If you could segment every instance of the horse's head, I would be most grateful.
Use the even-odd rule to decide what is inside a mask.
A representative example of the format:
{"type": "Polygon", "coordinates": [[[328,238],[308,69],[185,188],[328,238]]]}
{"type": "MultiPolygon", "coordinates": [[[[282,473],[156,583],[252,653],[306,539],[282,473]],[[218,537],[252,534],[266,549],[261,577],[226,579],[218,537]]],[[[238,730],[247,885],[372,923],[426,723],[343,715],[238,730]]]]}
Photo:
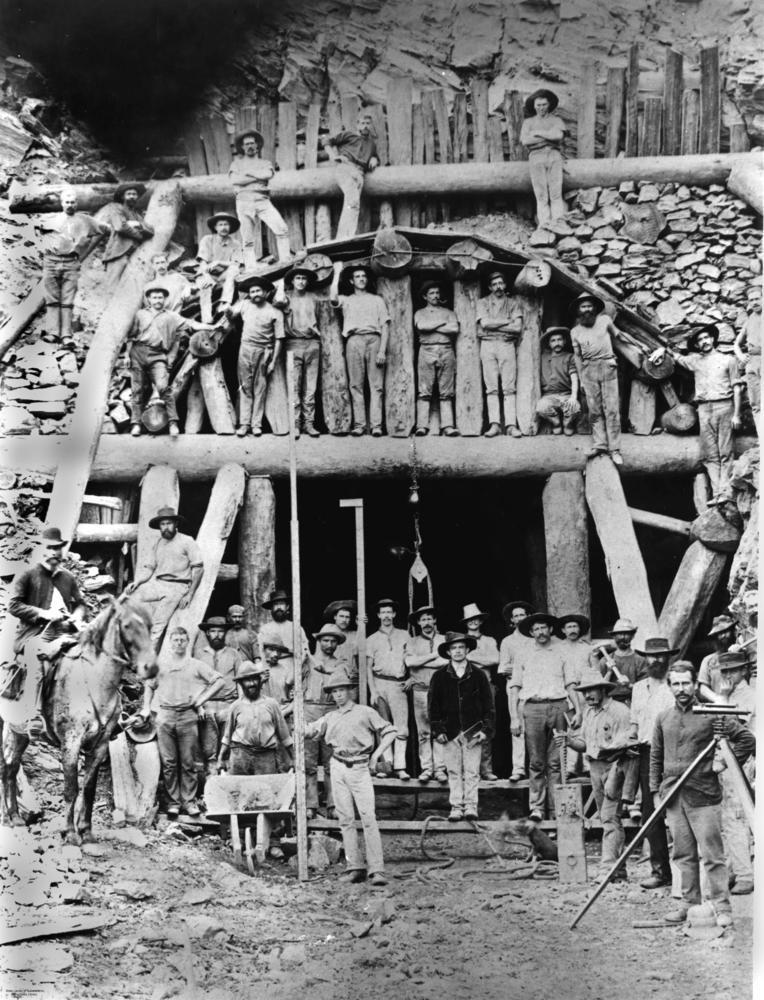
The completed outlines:
{"type": "Polygon", "coordinates": [[[145,606],[123,594],[114,604],[114,613],[118,623],[122,641],[139,678],[146,681],[156,675],[158,669],[155,651],[151,636],[151,617],[145,606]]]}

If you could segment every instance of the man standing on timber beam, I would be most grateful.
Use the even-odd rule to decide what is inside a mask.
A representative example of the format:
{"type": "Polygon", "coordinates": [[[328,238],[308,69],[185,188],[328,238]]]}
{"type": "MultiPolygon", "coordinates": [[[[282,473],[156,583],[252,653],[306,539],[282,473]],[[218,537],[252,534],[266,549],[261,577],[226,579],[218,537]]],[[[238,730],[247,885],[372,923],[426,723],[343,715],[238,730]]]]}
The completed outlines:
{"type": "Polygon", "coordinates": [[[506,434],[516,438],[523,436],[517,424],[516,399],[516,343],[522,333],[523,312],[519,302],[508,295],[505,277],[501,271],[492,271],[487,278],[489,293],[478,301],[476,314],[482,374],[485,390],[489,426],[484,436],[491,437],[501,434],[501,420],[499,396],[500,385],[504,400],[504,418],[506,434]]]}
{"type": "Polygon", "coordinates": [[[549,327],[543,334],[540,341],[542,351],[540,364],[541,386],[541,395],[535,412],[539,418],[551,424],[552,434],[558,435],[563,433],[568,436],[575,434],[575,425],[581,409],[578,399],[579,387],[579,377],[572,351],[570,332],[567,327],[549,327]]]}
{"type": "Polygon", "coordinates": [[[404,653],[404,663],[410,675],[404,684],[405,690],[412,690],[414,714],[419,750],[420,773],[419,781],[429,782],[435,773],[439,781],[442,774],[445,778],[445,765],[440,744],[433,742],[427,705],[430,682],[436,670],[449,662],[438,654],[438,648],[444,640],[437,630],[436,613],[432,606],[422,606],[409,616],[409,623],[418,633],[408,639],[404,653]]]}
{"type": "Polygon", "coordinates": [[[138,200],[147,192],[144,184],[133,182],[118,185],[114,193],[113,201],[102,208],[96,215],[96,219],[109,225],[112,231],[102,257],[106,272],[106,286],[112,289],[116,286],[128,262],[130,256],[141,243],[153,236],[154,230],[145,220],[143,214],[136,207],[138,200]]]}
{"type": "Polygon", "coordinates": [[[517,781],[526,779],[526,751],[523,727],[523,718],[524,702],[519,698],[516,715],[512,716],[511,682],[513,671],[513,665],[516,659],[534,646],[534,641],[519,630],[520,623],[536,611],[531,605],[523,601],[511,601],[502,608],[502,618],[511,631],[502,641],[499,648],[499,662],[497,674],[505,679],[506,693],[512,734],[511,738],[512,770],[510,781],[517,781]]]}
{"type": "Polygon", "coordinates": [[[295,431],[298,437],[302,429],[311,437],[319,437],[320,433],[315,426],[316,394],[320,367],[321,345],[315,296],[311,290],[317,282],[317,272],[311,268],[295,266],[285,276],[283,285],[291,287],[288,296],[281,290],[274,299],[274,304],[280,307],[283,301],[285,308],[285,341],[286,353],[294,358],[294,383],[295,431]]]}
{"type": "Polygon", "coordinates": [[[676,363],[693,373],[695,377],[695,400],[698,410],[701,459],[707,473],[714,497],[719,497],[728,489],[734,458],[733,432],[742,427],[741,416],[742,391],[735,356],[718,351],[719,330],[715,324],[709,323],[697,327],[688,339],[689,354],[685,356],[663,347],[656,349],[650,356],[651,363],[660,364],[667,351],[676,363]]]}
{"type": "MultiPolygon", "coordinates": [[[[666,923],[684,923],[690,906],[701,904],[700,865],[702,860],[706,878],[706,891],[720,927],[732,926],[728,870],[723,848],[721,811],[722,793],[718,776],[714,767],[714,755],[709,753],[668,806],[666,814],[673,841],[672,859],[680,870],[682,898],[675,910],[665,916],[666,923]]],[[[650,768],[650,789],[657,801],[663,797],[718,732],[726,737],[737,760],[743,764],[755,750],[755,739],[752,733],[733,717],[712,718],[691,712],[696,703],[696,670],[690,661],[678,660],[669,668],[668,681],[675,700],[674,706],[658,715],[651,745],[650,768]]]]}
{"type": "Polygon", "coordinates": [[[76,211],[77,195],[73,189],[65,188],[60,195],[62,212],[37,224],[36,229],[44,236],[43,247],[43,285],[46,309],[46,332],[53,342],[71,342],[73,310],[80,273],[80,262],[89,251],[94,242],[108,236],[112,229],[106,224],[98,221],[86,213],[76,211]]]}
{"type": "Polygon", "coordinates": [[[257,267],[256,245],[259,237],[258,225],[262,222],[271,230],[276,240],[278,259],[283,262],[291,259],[288,226],[272,202],[269,195],[269,182],[275,172],[272,162],[261,158],[260,154],[264,140],[262,134],[254,129],[247,129],[237,134],[234,141],[236,151],[228,172],[229,178],[236,194],[236,212],[241,225],[243,244],[244,264],[247,272],[257,267]]]}
{"type": "Polygon", "coordinates": [[[190,283],[179,271],[169,271],[169,255],[163,251],[154,254],[151,259],[151,263],[154,270],[154,274],[152,282],[167,288],[169,295],[164,308],[170,311],[177,312],[191,298],[193,291],[190,283]]]}
{"type": "MultiPolygon", "coordinates": [[[[491,693],[495,700],[493,675],[499,665],[499,649],[495,639],[490,636],[482,634],[482,624],[488,617],[474,602],[463,607],[463,622],[468,637],[476,640],[476,645],[469,655],[469,661],[480,667],[489,682],[491,693]]],[[[480,779],[492,782],[498,780],[493,770],[493,737],[487,737],[481,745],[480,779]]]]}
{"type": "Polygon", "coordinates": [[[197,284],[202,294],[209,294],[208,302],[211,309],[211,291],[218,280],[223,279],[223,287],[220,303],[221,309],[232,304],[235,287],[235,281],[244,262],[243,250],[241,237],[237,235],[240,228],[240,223],[237,217],[225,212],[218,212],[207,219],[207,226],[210,230],[210,234],[203,236],[199,242],[196,258],[198,263],[197,284]]]}
{"type": "Polygon", "coordinates": [[[248,298],[239,300],[228,312],[229,316],[242,318],[242,327],[238,359],[238,419],[237,436],[243,437],[250,433],[257,437],[261,436],[268,382],[276,367],[285,336],[283,314],[268,301],[267,297],[274,287],[267,279],[252,274],[241,279],[238,284],[239,292],[248,292],[248,298]]]}
{"type": "Polygon", "coordinates": [[[394,622],[398,607],[397,602],[384,597],[377,602],[376,607],[380,625],[379,630],[368,636],[366,646],[369,703],[377,708],[381,715],[392,722],[396,730],[396,736],[393,748],[393,766],[395,777],[408,781],[410,776],[406,770],[406,749],[409,732],[408,723],[408,699],[405,684],[406,679],[405,652],[409,637],[406,631],[395,627],[394,622]]]}
{"type": "Polygon", "coordinates": [[[417,334],[419,345],[417,368],[417,417],[416,436],[428,435],[430,407],[433,390],[437,383],[440,411],[441,433],[446,436],[458,436],[454,418],[454,402],[456,367],[454,341],[459,332],[459,324],[455,313],[442,305],[442,285],[436,281],[428,281],[420,292],[427,305],[414,314],[414,327],[417,334]]]}
{"type": "Polygon", "coordinates": [[[583,293],[576,300],[573,306],[575,321],[571,334],[575,363],[586,398],[590,416],[593,445],[587,456],[592,457],[609,453],[613,463],[619,466],[623,464],[621,453],[621,425],[617,362],[615,357],[612,339],[623,336],[604,312],[604,301],[589,293],[583,293]]]}
{"type": "Polygon", "coordinates": [[[540,227],[549,222],[562,218],[566,213],[566,206],[562,196],[563,178],[563,158],[561,149],[566,129],[563,119],[553,114],[559,103],[556,95],[551,90],[541,89],[536,91],[527,98],[524,105],[525,118],[520,133],[520,143],[527,147],[531,178],[537,209],[537,222],[540,227]]]}
{"type": "Polygon", "coordinates": [[[383,298],[366,290],[374,274],[369,267],[361,264],[344,267],[340,261],[334,264],[334,277],[330,292],[330,301],[333,306],[342,310],[343,320],[342,335],[346,343],[346,358],[353,415],[352,436],[362,436],[370,423],[372,437],[382,436],[384,372],[391,319],[383,298]],[[338,294],[341,276],[352,285],[352,294],[338,294]],[[369,390],[369,421],[367,422],[364,390],[368,382],[369,390]]]}
{"type": "Polygon", "coordinates": [[[202,554],[197,543],[191,536],[178,531],[179,524],[184,520],[171,507],[163,507],[149,522],[149,528],[160,531],[160,535],[149,558],[144,565],[142,574],[125,589],[128,594],[134,594],[137,599],[148,606],[152,619],[151,638],[158,651],[167,625],[175,611],[188,607],[201,581],[204,567],[202,554]]]}
{"type": "Polygon", "coordinates": [[[332,159],[336,161],[335,176],[338,185],[343,194],[343,205],[337,228],[336,239],[352,238],[357,232],[362,190],[365,173],[373,171],[379,164],[375,139],[372,134],[373,124],[372,117],[368,112],[360,111],[357,121],[357,131],[345,130],[330,138],[323,140],[323,144],[332,159]]]}

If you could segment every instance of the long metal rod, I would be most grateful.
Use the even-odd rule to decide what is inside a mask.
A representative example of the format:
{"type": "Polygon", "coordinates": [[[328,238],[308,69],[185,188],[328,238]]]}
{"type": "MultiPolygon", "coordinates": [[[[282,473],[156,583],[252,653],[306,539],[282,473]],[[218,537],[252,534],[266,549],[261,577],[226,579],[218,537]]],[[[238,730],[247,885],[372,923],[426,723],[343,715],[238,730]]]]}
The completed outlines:
{"type": "Polygon", "coordinates": [[[304,734],[304,696],[302,684],[302,665],[305,652],[302,647],[299,532],[297,497],[297,472],[294,391],[294,363],[292,353],[286,353],[286,369],[289,415],[289,450],[291,565],[291,579],[293,626],[294,682],[293,692],[294,708],[294,719],[293,748],[295,768],[298,878],[302,881],[308,880],[308,863],[306,785],[304,734]]]}
{"type": "Polygon", "coordinates": [[[672,800],[709,753],[713,751],[716,745],[715,737],[698,755],[688,767],[668,793],[655,808],[653,812],[620,856],[614,863],[590,898],[579,911],[570,925],[570,930],[574,929],[582,918],[600,896],[615,873],[633,852],[663,813],[672,800]]]}

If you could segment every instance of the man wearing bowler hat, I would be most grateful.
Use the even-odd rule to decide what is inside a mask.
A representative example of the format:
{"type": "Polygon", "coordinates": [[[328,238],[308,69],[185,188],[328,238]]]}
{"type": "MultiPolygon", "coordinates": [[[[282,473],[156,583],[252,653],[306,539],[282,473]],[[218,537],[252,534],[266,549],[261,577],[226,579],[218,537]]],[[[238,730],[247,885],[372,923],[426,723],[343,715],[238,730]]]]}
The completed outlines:
{"type": "Polygon", "coordinates": [[[154,234],[153,227],[147,223],[142,212],[137,209],[137,203],[146,191],[145,185],[135,182],[128,182],[119,185],[115,190],[112,201],[99,210],[95,217],[97,221],[107,224],[111,229],[111,234],[105,247],[102,258],[106,273],[105,280],[108,287],[113,288],[119,280],[131,255],[140,245],[154,234]]]}
{"type": "Polygon", "coordinates": [[[573,435],[575,431],[575,424],[581,409],[578,399],[579,387],[579,379],[572,351],[569,331],[567,327],[554,326],[546,329],[541,338],[541,358],[540,362],[541,394],[536,410],[538,418],[549,423],[553,434],[573,435]]]}
{"type": "Polygon", "coordinates": [[[524,120],[520,134],[520,143],[527,148],[531,180],[537,207],[537,221],[539,226],[561,218],[566,214],[566,205],[562,196],[563,174],[562,144],[566,130],[563,120],[554,114],[559,102],[555,93],[547,89],[538,89],[527,98],[524,105],[524,120]]]}
{"type": "Polygon", "coordinates": [[[176,610],[188,607],[201,581],[203,573],[203,557],[198,545],[192,537],[178,530],[179,524],[184,521],[173,508],[163,507],[149,522],[149,527],[159,531],[159,538],[144,565],[140,568],[137,578],[126,588],[126,592],[134,594],[137,599],[148,606],[152,619],[151,638],[158,650],[167,625],[176,610]]]}
{"type": "Polygon", "coordinates": [[[255,661],[258,652],[257,635],[247,627],[245,619],[245,609],[242,605],[234,604],[227,609],[226,618],[226,626],[225,645],[238,650],[244,660],[255,661]]]}
{"type": "Polygon", "coordinates": [[[206,639],[204,646],[195,652],[196,658],[206,663],[218,674],[224,678],[225,683],[216,693],[214,700],[209,700],[201,726],[200,740],[202,753],[208,775],[216,773],[218,755],[220,748],[220,743],[232,706],[238,695],[236,684],[236,673],[243,661],[240,653],[232,647],[225,644],[227,622],[223,616],[213,616],[199,624],[199,629],[206,639]]]}
{"type": "Polygon", "coordinates": [[[223,288],[220,302],[224,306],[232,303],[236,279],[244,263],[242,240],[239,234],[240,224],[238,217],[226,212],[217,212],[208,218],[206,223],[210,233],[205,235],[200,239],[196,257],[198,264],[197,284],[200,290],[209,290],[211,305],[211,290],[217,281],[223,280],[223,288]]]}
{"type": "Polygon", "coordinates": [[[507,296],[507,284],[504,274],[497,269],[487,275],[488,294],[478,300],[476,312],[477,332],[489,427],[484,436],[491,437],[501,434],[500,394],[503,394],[505,432],[513,437],[522,437],[517,423],[516,400],[516,344],[522,333],[523,315],[522,307],[516,297],[507,296]]]}
{"type": "Polygon", "coordinates": [[[451,810],[448,819],[454,822],[461,819],[478,820],[478,790],[482,743],[493,735],[495,724],[494,702],[489,682],[481,669],[469,661],[469,655],[476,645],[476,640],[464,633],[448,632],[437,653],[448,663],[436,671],[430,683],[428,706],[431,728],[435,740],[442,746],[449,780],[451,810]]]}
{"type": "Polygon", "coordinates": [[[369,425],[373,436],[382,436],[384,375],[391,319],[384,299],[368,290],[374,274],[366,264],[345,265],[335,261],[334,275],[329,297],[333,307],[341,310],[343,319],[342,336],[346,345],[346,359],[353,417],[352,435],[359,436],[365,434],[369,425]],[[350,286],[350,294],[339,294],[341,278],[350,286]],[[369,412],[367,421],[365,394],[367,384],[369,393],[369,412]]]}
{"type": "Polygon", "coordinates": [[[499,662],[497,675],[504,678],[508,708],[510,714],[512,769],[510,781],[518,781],[526,778],[526,750],[522,725],[523,705],[522,697],[518,701],[516,717],[512,716],[512,702],[510,686],[515,659],[534,646],[534,641],[519,630],[519,624],[535,611],[531,605],[521,600],[508,602],[502,609],[502,617],[510,632],[502,641],[499,647],[499,662]]]}
{"type": "Polygon", "coordinates": [[[369,703],[377,708],[381,715],[391,721],[397,731],[393,749],[393,767],[396,777],[407,781],[410,777],[406,769],[406,751],[408,736],[408,700],[405,683],[407,672],[404,659],[409,638],[407,631],[395,627],[395,619],[398,609],[398,603],[389,598],[382,598],[375,605],[380,628],[367,638],[366,653],[369,703]]]}
{"type": "MultiPolygon", "coordinates": [[[[290,617],[291,601],[289,594],[280,587],[270,593],[268,600],[262,603],[262,608],[270,612],[272,620],[266,624],[262,626],[258,637],[261,648],[266,637],[275,639],[289,651],[289,657],[284,659],[284,667],[291,672],[293,679],[295,665],[293,631],[293,622],[290,617]]],[[[302,659],[303,665],[310,656],[310,648],[305,630],[301,627],[302,659]]]]}
{"type": "Polygon", "coordinates": [[[455,313],[442,305],[442,284],[437,281],[427,281],[420,291],[426,305],[414,313],[414,325],[419,345],[417,368],[417,425],[415,433],[420,437],[429,433],[429,415],[433,390],[437,384],[440,413],[441,433],[446,436],[457,436],[458,432],[455,427],[454,408],[456,365],[454,343],[459,331],[459,324],[455,313]]]}
{"type": "Polygon", "coordinates": [[[675,362],[695,375],[695,401],[698,411],[701,459],[706,470],[714,496],[718,496],[727,489],[734,462],[733,431],[741,429],[742,385],[738,374],[737,361],[733,354],[718,352],[719,330],[715,324],[708,323],[696,326],[688,339],[689,354],[683,355],[663,347],[657,348],[650,356],[651,363],[659,364],[668,352],[675,362]]]}
{"type": "Polygon", "coordinates": [[[253,275],[246,275],[237,283],[240,293],[246,293],[248,297],[240,299],[228,312],[228,316],[241,318],[242,326],[238,359],[238,419],[237,436],[244,437],[251,431],[254,436],[261,436],[268,382],[278,362],[285,336],[283,313],[268,301],[268,295],[274,288],[267,279],[253,275]]]}
{"type": "Polygon", "coordinates": [[[429,782],[435,774],[438,780],[445,779],[445,766],[440,745],[433,742],[427,705],[430,682],[436,670],[449,661],[439,655],[438,650],[443,641],[443,636],[438,633],[435,608],[428,604],[417,609],[409,615],[409,623],[416,633],[405,643],[404,662],[409,675],[404,684],[405,689],[412,691],[413,706],[419,747],[420,781],[429,782]]]}
{"type": "Polygon", "coordinates": [[[552,639],[558,619],[545,613],[533,613],[519,622],[518,629],[523,635],[532,639],[534,643],[513,658],[510,686],[510,715],[512,736],[519,736],[524,730],[529,766],[529,815],[531,820],[542,821],[548,797],[549,812],[553,813],[552,786],[560,781],[560,760],[553,732],[565,730],[565,712],[568,700],[575,706],[574,729],[581,717],[580,698],[575,689],[577,679],[574,668],[567,658],[562,644],[552,639]],[[521,725],[519,707],[521,697],[524,702],[521,725]]]}
{"type": "Polygon", "coordinates": [[[317,281],[317,273],[314,269],[296,265],[286,275],[273,303],[285,309],[285,352],[293,357],[294,385],[295,428],[298,436],[301,430],[313,437],[321,436],[315,425],[316,393],[320,368],[321,346],[316,297],[312,291],[317,281]],[[289,288],[288,295],[283,289],[289,288]]]}
{"type": "Polygon", "coordinates": [[[236,153],[229,168],[228,175],[235,192],[236,211],[241,227],[245,268],[249,271],[257,266],[256,248],[259,244],[259,225],[262,221],[273,233],[276,241],[278,260],[285,261],[291,258],[288,228],[283,218],[270,199],[269,182],[275,172],[272,162],[259,156],[264,142],[262,134],[255,129],[250,128],[237,133],[234,142],[236,153]]]}
{"type": "Polygon", "coordinates": [[[240,695],[231,705],[224,730],[221,737],[219,755],[216,762],[216,771],[227,770],[230,775],[258,775],[278,773],[278,757],[280,752],[286,755],[286,759],[291,763],[293,740],[279,705],[275,699],[263,693],[267,669],[259,662],[241,662],[236,669],[235,682],[239,687],[240,695]]]}
{"type": "Polygon", "coordinates": [[[632,648],[633,639],[637,631],[637,627],[630,619],[618,618],[610,632],[612,641],[597,644],[594,648],[591,661],[594,668],[599,670],[606,679],[617,681],[611,696],[619,700],[630,702],[633,685],[639,680],[647,676],[647,664],[644,656],[632,648]]]}
{"type": "MultiPolygon", "coordinates": [[[[488,680],[492,695],[495,700],[494,679],[499,662],[499,649],[495,639],[482,633],[482,624],[489,616],[481,611],[475,602],[463,606],[462,621],[468,636],[475,640],[476,645],[469,655],[470,662],[480,667],[488,680]]],[[[487,737],[481,744],[480,780],[494,781],[498,779],[493,770],[493,737],[487,737]]]]}
{"type": "Polygon", "coordinates": [[[721,677],[718,667],[718,662],[720,654],[728,651],[735,642],[736,636],[736,629],[734,621],[727,612],[714,617],[708,636],[713,642],[714,650],[705,656],[701,661],[698,673],[698,695],[701,700],[713,702],[718,700],[721,677]]]}
{"type": "Polygon", "coordinates": [[[357,232],[362,190],[365,173],[374,170],[379,164],[375,139],[373,135],[373,122],[371,114],[367,111],[361,111],[358,116],[356,130],[346,129],[323,141],[323,145],[329,152],[330,157],[336,162],[335,177],[338,185],[343,194],[343,206],[337,228],[336,239],[352,238],[357,232]]]}

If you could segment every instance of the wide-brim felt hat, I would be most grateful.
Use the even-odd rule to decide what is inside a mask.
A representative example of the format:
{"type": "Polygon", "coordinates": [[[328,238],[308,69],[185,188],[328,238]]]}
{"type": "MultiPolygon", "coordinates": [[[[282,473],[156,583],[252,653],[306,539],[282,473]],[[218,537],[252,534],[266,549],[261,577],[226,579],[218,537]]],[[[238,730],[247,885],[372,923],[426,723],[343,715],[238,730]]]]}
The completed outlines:
{"type": "Polygon", "coordinates": [[[359,263],[346,265],[342,270],[340,276],[340,282],[346,287],[352,287],[352,279],[353,273],[360,270],[366,274],[369,284],[376,287],[376,276],[370,265],[359,263]]]}
{"type": "Polygon", "coordinates": [[[48,546],[60,547],[64,547],[70,543],[62,538],[61,531],[58,527],[47,527],[42,530],[41,539],[42,543],[48,546]]]}
{"type": "Polygon", "coordinates": [[[598,314],[605,310],[605,304],[603,299],[593,293],[585,292],[577,296],[571,305],[570,310],[573,314],[577,313],[579,306],[586,301],[590,301],[594,303],[598,314]]]}
{"type": "Polygon", "coordinates": [[[545,88],[542,88],[535,91],[526,98],[524,104],[524,109],[525,117],[533,117],[536,113],[534,103],[536,99],[545,98],[549,103],[549,111],[552,112],[558,107],[559,99],[553,91],[545,88]]]}
{"type": "Polygon", "coordinates": [[[143,293],[146,298],[151,292],[159,292],[163,293],[165,298],[168,298],[170,294],[170,290],[166,286],[159,281],[154,280],[147,283],[144,287],[143,293]]]}
{"type": "Polygon", "coordinates": [[[615,623],[609,634],[614,635],[618,633],[628,633],[633,634],[637,632],[637,627],[631,620],[624,618],[619,618],[615,623]]]}
{"type": "Polygon", "coordinates": [[[125,712],[119,721],[125,734],[132,742],[140,744],[150,742],[155,739],[157,735],[156,725],[154,719],[150,716],[145,721],[141,720],[135,722],[129,726],[124,725],[128,717],[125,712]]]}
{"type": "Polygon", "coordinates": [[[674,655],[680,651],[675,647],[671,647],[669,642],[666,638],[660,637],[653,637],[645,640],[643,649],[634,650],[641,655],[645,656],[654,655],[674,655]]]}
{"type": "Polygon", "coordinates": [[[382,607],[387,606],[391,606],[396,614],[397,614],[399,607],[398,602],[392,599],[388,598],[381,598],[376,602],[375,607],[378,612],[382,607]]]}
{"type": "Polygon", "coordinates": [[[277,651],[280,658],[290,657],[292,655],[292,651],[287,647],[277,638],[269,638],[261,635],[260,640],[260,646],[262,650],[269,649],[273,649],[277,651]]]}
{"type": "Polygon", "coordinates": [[[534,613],[535,611],[534,607],[527,602],[520,600],[515,600],[507,603],[502,609],[502,617],[506,624],[511,624],[511,613],[516,608],[523,608],[529,615],[534,613]]]}
{"type": "Polygon", "coordinates": [[[709,334],[712,338],[715,347],[719,341],[719,330],[717,325],[712,323],[703,323],[693,327],[692,331],[688,337],[687,341],[689,349],[694,349],[698,336],[702,333],[709,334]]]}
{"type": "Polygon", "coordinates": [[[234,147],[238,150],[240,150],[243,139],[249,136],[254,136],[260,148],[264,143],[264,138],[261,132],[252,127],[249,127],[241,130],[234,135],[234,147]]]}
{"type": "Polygon", "coordinates": [[[334,601],[327,605],[323,612],[323,618],[331,620],[341,610],[347,610],[353,615],[357,614],[357,602],[351,599],[334,601]]]}
{"type": "Polygon", "coordinates": [[[434,616],[436,615],[436,609],[430,605],[425,605],[416,609],[409,614],[408,619],[410,625],[416,625],[421,615],[428,613],[434,616]]]}
{"type": "Polygon", "coordinates": [[[710,637],[735,629],[735,623],[732,618],[727,615],[720,615],[713,618],[712,628],[708,631],[708,637],[710,637]]]}
{"type": "Polygon", "coordinates": [[[284,277],[285,284],[291,286],[295,277],[299,275],[306,277],[310,287],[314,286],[317,282],[318,278],[317,272],[312,268],[298,265],[291,268],[284,277]]]}
{"type": "Polygon", "coordinates": [[[114,192],[113,199],[115,201],[122,202],[125,194],[128,190],[135,190],[138,192],[138,196],[141,197],[146,193],[146,185],[139,182],[126,182],[118,185],[114,192]]]}
{"type": "Polygon", "coordinates": [[[606,680],[600,676],[590,676],[592,677],[582,679],[575,687],[577,691],[594,690],[592,689],[603,688],[609,691],[617,687],[615,683],[606,680]]]}
{"type": "Polygon", "coordinates": [[[198,626],[200,630],[205,632],[211,628],[227,629],[229,627],[226,619],[222,616],[213,616],[201,622],[198,626]]]}
{"type": "Polygon", "coordinates": [[[261,608],[262,607],[266,609],[271,609],[274,603],[281,601],[291,603],[291,597],[284,589],[275,589],[270,595],[267,601],[262,602],[261,608]]]}
{"type": "Polygon", "coordinates": [[[323,690],[325,691],[341,687],[357,688],[357,684],[348,674],[343,665],[334,670],[327,681],[323,682],[323,690]]]}
{"type": "Polygon", "coordinates": [[[738,651],[729,651],[720,654],[717,658],[717,668],[722,671],[749,667],[750,663],[749,658],[743,649],[738,651]]]}
{"type": "Polygon", "coordinates": [[[570,351],[572,347],[570,330],[568,327],[560,326],[553,326],[544,330],[540,337],[540,344],[542,348],[549,346],[548,342],[552,335],[558,334],[564,337],[566,346],[570,351]]]}
{"type": "Polygon", "coordinates": [[[236,287],[241,292],[248,291],[250,287],[259,286],[268,294],[273,291],[273,283],[267,278],[258,274],[245,274],[236,280],[236,287]]]}
{"type": "Polygon", "coordinates": [[[535,624],[540,623],[549,625],[553,632],[556,630],[558,620],[555,616],[541,612],[536,612],[520,622],[517,627],[520,632],[526,637],[530,637],[532,628],[535,624]]]}
{"type": "Polygon", "coordinates": [[[441,658],[445,659],[449,659],[449,650],[452,645],[457,642],[462,642],[466,644],[469,651],[475,650],[478,641],[475,637],[462,633],[448,631],[444,640],[438,647],[438,653],[441,658]]]}
{"type": "Polygon", "coordinates": [[[463,606],[461,621],[465,623],[471,619],[478,618],[482,621],[486,620],[489,616],[488,614],[481,611],[476,603],[473,603],[463,606]]]}
{"type": "Polygon", "coordinates": [[[268,672],[268,668],[262,664],[259,660],[255,662],[247,660],[243,661],[235,668],[234,679],[237,683],[250,678],[261,677],[268,672]]]}
{"type": "Polygon", "coordinates": [[[207,227],[214,233],[217,222],[222,221],[229,221],[231,228],[231,233],[237,232],[240,227],[240,222],[237,216],[226,212],[216,212],[206,220],[207,227]]]}
{"type": "Polygon", "coordinates": [[[591,625],[590,619],[587,616],[579,614],[566,614],[557,618],[557,626],[556,631],[559,636],[562,637],[564,625],[572,622],[578,624],[582,635],[589,632],[591,625]]]}
{"type": "Polygon", "coordinates": [[[163,520],[174,520],[178,525],[185,523],[185,519],[180,515],[172,507],[163,507],[158,510],[156,515],[148,521],[149,528],[155,529],[159,529],[159,522],[163,520]]]}
{"type": "Polygon", "coordinates": [[[318,640],[325,637],[335,638],[340,645],[345,642],[347,637],[342,631],[330,623],[324,623],[318,632],[313,633],[313,637],[318,640]]]}
{"type": "Polygon", "coordinates": [[[444,282],[437,280],[427,280],[420,289],[420,297],[425,298],[427,292],[433,288],[438,289],[442,295],[444,287],[444,282]]]}

